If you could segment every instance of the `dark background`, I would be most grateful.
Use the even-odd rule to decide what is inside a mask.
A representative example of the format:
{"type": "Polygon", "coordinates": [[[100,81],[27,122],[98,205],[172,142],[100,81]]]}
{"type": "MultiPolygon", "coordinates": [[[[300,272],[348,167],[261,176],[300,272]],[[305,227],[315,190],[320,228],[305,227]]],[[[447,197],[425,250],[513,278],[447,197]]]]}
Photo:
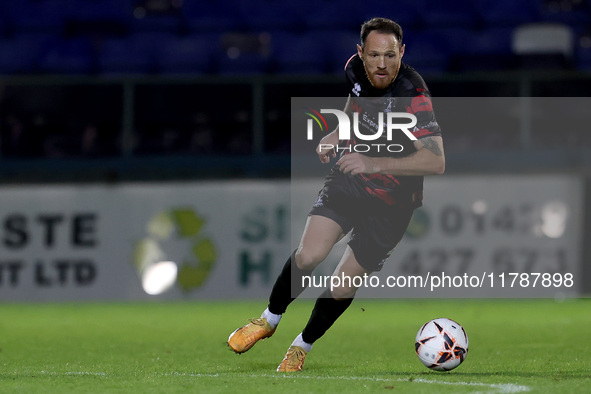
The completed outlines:
{"type": "MultiPolygon", "coordinates": [[[[361,22],[378,15],[397,20],[404,27],[407,48],[404,60],[424,76],[434,97],[586,97],[591,90],[591,2],[587,0],[518,0],[374,1],[364,4],[350,0],[282,1],[276,0],[230,1],[200,0],[6,0],[0,2],[0,181],[5,183],[42,182],[104,182],[181,179],[287,177],[289,173],[290,97],[346,95],[342,66],[355,51],[361,22]],[[533,39],[519,39],[521,33],[533,27],[540,29],[533,39]]],[[[543,127],[511,133],[492,124],[481,136],[440,119],[444,127],[448,172],[558,170],[588,174],[591,140],[584,118],[575,126],[551,128],[543,127]]]]}

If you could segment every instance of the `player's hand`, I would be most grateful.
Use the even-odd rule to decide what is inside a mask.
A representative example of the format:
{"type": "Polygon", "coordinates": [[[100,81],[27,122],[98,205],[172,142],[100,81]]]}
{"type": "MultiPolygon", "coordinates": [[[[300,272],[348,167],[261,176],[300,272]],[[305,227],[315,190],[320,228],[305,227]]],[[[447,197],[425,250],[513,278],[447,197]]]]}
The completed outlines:
{"type": "Polygon", "coordinates": [[[375,159],[359,153],[344,154],[336,163],[341,171],[346,174],[356,175],[361,173],[370,174],[380,172],[375,159]]]}
{"type": "Polygon", "coordinates": [[[338,132],[335,130],[322,138],[318,145],[316,149],[316,153],[317,153],[321,162],[325,164],[330,162],[331,158],[336,158],[336,146],[338,146],[339,139],[338,138],[338,132]]]}

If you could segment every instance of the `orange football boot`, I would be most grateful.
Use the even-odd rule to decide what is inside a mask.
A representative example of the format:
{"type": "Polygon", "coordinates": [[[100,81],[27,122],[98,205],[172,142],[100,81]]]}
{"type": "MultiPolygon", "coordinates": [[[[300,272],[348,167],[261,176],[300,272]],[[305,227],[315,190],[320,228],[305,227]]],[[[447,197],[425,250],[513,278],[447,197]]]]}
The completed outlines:
{"type": "Polygon", "coordinates": [[[228,346],[235,352],[239,354],[246,352],[255,345],[259,341],[271,337],[276,330],[268,323],[266,318],[255,318],[250,320],[250,323],[242,327],[235,330],[228,338],[228,346]]]}

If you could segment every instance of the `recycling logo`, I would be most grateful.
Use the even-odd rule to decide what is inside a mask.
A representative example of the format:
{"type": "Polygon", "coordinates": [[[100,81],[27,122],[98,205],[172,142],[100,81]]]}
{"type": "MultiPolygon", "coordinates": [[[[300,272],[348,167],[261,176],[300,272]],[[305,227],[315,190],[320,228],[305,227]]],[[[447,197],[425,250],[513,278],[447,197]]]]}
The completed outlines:
{"type": "Polygon", "coordinates": [[[151,267],[160,262],[169,261],[175,262],[179,270],[175,281],[183,291],[195,290],[203,285],[213,270],[217,257],[217,252],[212,240],[202,233],[207,221],[193,209],[184,207],[161,212],[151,218],[146,227],[147,236],[136,243],[134,251],[133,262],[140,277],[151,267]]]}

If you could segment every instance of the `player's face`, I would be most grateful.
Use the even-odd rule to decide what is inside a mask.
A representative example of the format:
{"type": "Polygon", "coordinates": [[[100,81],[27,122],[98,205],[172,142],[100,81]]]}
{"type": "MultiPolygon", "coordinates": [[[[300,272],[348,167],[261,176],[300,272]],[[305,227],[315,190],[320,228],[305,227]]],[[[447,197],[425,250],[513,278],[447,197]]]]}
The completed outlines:
{"type": "Polygon", "coordinates": [[[363,48],[357,44],[358,54],[363,61],[366,73],[370,82],[375,88],[384,89],[388,87],[397,76],[401,63],[404,52],[405,46],[401,44],[394,35],[381,33],[372,30],[367,37],[363,48]]]}

